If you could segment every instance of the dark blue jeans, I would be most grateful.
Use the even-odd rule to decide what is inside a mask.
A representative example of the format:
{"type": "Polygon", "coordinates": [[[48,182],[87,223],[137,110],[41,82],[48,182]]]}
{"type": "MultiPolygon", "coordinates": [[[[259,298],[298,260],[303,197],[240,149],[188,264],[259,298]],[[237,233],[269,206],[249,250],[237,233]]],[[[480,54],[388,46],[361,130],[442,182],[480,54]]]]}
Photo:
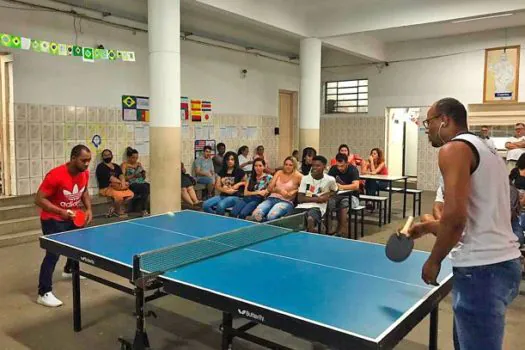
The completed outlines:
{"type": "Polygon", "coordinates": [[[514,234],[518,237],[519,244],[522,245],[525,243],[525,240],[523,226],[522,227],[523,221],[520,225],[520,218],[518,217],[513,219],[512,219],[511,223],[514,234]]]}
{"type": "MultiPolygon", "coordinates": [[[[39,295],[43,295],[48,292],[52,291],[52,278],[55,268],[60,256],[56,254],[46,251],[46,254],[42,262],[40,269],[38,291],[39,295]]],[[[60,221],[49,219],[51,220],[41,220],[42,231],[44,235],[48,235],[71,230],[76,228],[72,221],[60,221]]],[[[73,261],[68,258],[64,268],[64,272],[71,273],[72,265],[73,261]]]]}
{"type": "Polygon", "coordinates": [[[389,182],[386,181],[376,180],[367,179],[365,182],[365,191],[367,195],[372,195],[376,196],[379,195],[379,189],[384,190],[388,187],[389,183],[389,182]]]}
{"type": "Polygon", "coordinates": [[[252,214],[255,209],[264,199],[263,197],[259,196],[249,196],[243,198],[232,208],[231,215],[233,217],[244,219],[248,216],[252,214]]]}
{"type": "Polygon", "coordinates": [[[515,259],[490,265],[470,267],[453,267],[454,276],[452,293],[454,316],[454,326],[453,333],[455,350],[498,350],[502,349],[505,321],[505,315],[507,307],[518,294],[522,271],[520,259],[515,259]]]}

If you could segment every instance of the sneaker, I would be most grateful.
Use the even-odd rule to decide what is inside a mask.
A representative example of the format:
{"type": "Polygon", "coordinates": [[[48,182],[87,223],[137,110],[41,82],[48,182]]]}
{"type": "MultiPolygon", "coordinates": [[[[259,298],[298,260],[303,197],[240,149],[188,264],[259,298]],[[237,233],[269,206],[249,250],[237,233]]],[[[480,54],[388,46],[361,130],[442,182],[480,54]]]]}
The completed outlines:
{"type": "Polygon", "coordinates": [[[56,298],[52,292],[48,292],[43,295],[39,295],[37,299],[37,303],[48,307],[58,307],[62,305],[63,305],[62,301],[56,298]]]}
{"type": "MultiPolygon", "coordinates": [[[[67,279],[72,279],[72,273],[62,272],[62,278],[67,279]]],[[[80,278],[81,280],[85,280],[87,278],[81,275],[80,278]]]]}

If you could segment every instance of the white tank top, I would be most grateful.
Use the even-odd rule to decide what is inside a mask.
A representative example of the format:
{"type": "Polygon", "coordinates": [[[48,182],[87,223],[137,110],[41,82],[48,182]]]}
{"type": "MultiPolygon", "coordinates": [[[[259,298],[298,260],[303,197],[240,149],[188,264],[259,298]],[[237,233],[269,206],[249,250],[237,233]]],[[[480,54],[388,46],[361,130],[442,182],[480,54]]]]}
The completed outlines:
{"type": "Polygon", "coordinates": [[[450,253],[450,257],[453,266],[462,267],[488,265],[521,257],[518,241],[511,228],[510,190],[507,170],[503,159],[478,136],[468,133],[455,136],[452,140],[461,140],[471,146],[475,156],[479,155],[478,165],[471,175],[471,190],[468,200],[466,225],[460,240],[450,253]]]}

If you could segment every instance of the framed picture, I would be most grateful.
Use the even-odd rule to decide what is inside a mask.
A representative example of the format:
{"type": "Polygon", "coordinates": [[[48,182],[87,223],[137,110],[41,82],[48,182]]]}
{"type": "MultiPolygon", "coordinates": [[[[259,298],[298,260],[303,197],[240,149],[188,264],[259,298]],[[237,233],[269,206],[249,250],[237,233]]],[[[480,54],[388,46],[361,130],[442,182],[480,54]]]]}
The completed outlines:
{"type": "Polygon", "coordinates": [[[519,75],[520,55],[520,46],[506,46],[508,47],[491,48],[485,50],[485,59],[483,101],[485,103],[516,103],[518,98],[519,75]]]}

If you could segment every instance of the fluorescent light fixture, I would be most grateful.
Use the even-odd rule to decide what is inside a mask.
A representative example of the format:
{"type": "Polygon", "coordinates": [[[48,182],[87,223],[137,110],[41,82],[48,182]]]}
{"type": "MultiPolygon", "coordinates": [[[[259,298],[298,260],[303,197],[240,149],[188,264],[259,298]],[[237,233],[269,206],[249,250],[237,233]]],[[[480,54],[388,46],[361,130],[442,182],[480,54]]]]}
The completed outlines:
{"type": "Polygon", "coordinates": [[[496,18],[503,17],[511,16],[515,13],[502,13],[504,14],[500,14],[484,16],[472,18],[457,20],[452,21],[451,23],[461,23],[474,21],[486,19],[496,18]]]}

